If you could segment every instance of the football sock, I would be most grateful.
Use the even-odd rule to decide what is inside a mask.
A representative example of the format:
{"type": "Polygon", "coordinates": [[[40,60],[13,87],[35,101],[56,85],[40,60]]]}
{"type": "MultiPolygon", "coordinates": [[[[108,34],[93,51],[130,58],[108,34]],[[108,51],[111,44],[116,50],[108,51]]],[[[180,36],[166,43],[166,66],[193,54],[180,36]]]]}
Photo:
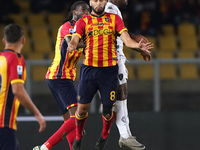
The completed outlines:
{"type": "Polygon", "coordinates": [[[77,111],[75,115],[76,117],[76,140],[80,140],[83,136],[83,132],[85,123],[88,116],[88,112],[85,116],[81,117],[77,114],[77,111]]]}
{"type": "Polygon", "coordinates": [[[127,106],[127,99],[122,101],[116,100],[116,103],[113,110],[116,114],[116,124],[117,126],[121,137],[125,138],[129,138],[127,137],[132,136],[129,125],[129,120],[127,106]]]}
{"type": "Polygon", "coordinates": [[[70,149],[71,150],[72,150],[73,143],[76,136],[76,128],[70,132],[66,137],[68,141],[70,149]]]}
{"type": "Polygon", "coordinates": [[[45,142],[48,147],[46,146],[49,150],[51,148],[61,141],[61,140],[65,138],[67,134],[68,134],[76,128],[75,122],[75,118],[74,116],[70,116],[70,118],[64,122],[60,128],[45,142]]]}
{"type": "MultiPolygon", "coordinates": [[[[49,146],[49,144],[45,142],[40,148],[40,150],[50,150],[50,148],[46,148],[49,146]]],[[[52,146],[50,146],[50,147],[51,147],[52,146]]]]}
{"type": "Polygon", "coordinates": [[[108,119],[107,119],[102,115],[103,124],[102,137],[105,139],[108,137],[109,131],[112,125],[112,123],[114,119],[114,113],[112,113],[112,116],[108,119]]]}

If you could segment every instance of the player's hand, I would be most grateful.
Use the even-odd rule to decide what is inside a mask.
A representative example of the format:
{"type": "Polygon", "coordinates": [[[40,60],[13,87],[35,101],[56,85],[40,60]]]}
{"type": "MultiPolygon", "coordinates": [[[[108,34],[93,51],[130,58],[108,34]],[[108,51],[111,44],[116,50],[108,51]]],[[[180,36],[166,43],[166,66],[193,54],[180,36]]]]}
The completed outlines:
{"type": "Polygon", "coordinates": [[[139,53],[143,56],[143,58],[146,62],[147,60],[150,61],[151,59],[151,52],[147,50],[143,50],[142,52],[139,53]]]}
{"type": "Polygon", "coordinates": [[[77,48],[70,42],[69,41],[67,50],[70,54],[71,53],[77,48]]]}
{"type": "Polygon", "coordinates": [[[35,115],[36,118],[40,126],[39,131],[40,132],[44,131],[44,130],[46,127],[46,122],[44,118],[40,113],[39,115],[35,115]]]}
{"type": "Polygon", "coordinates": [[[141,40],[142,39],[143,39],[143,43],[147,43],[148,41],[149,40],[145,37],[141,35],[130,34],[130,37],[134,40],[139,43],[141,40]]]}
{"type": "Polygon", "coordinates": [[[151,52],[148,50],[153,48],[153,44],[149,42],[145,43],[143,43],[143,39],[142,38],[139,42],[139,47],[142,51],[140,53],[143,57],[143,58],[146,62],[147,60],[150,61],[151,59],[151,52]]]}

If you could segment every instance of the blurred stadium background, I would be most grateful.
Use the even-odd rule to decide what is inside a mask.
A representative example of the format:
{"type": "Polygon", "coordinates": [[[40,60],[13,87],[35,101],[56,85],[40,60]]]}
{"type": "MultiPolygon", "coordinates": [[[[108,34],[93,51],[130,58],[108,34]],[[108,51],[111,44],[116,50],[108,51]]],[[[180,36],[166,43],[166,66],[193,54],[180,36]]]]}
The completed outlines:
{"type": "MultiPolygon", "coordinates": [[[[129,61],[127,67],[129,72],[128,89],[129,94],[128,99],[128,106],[130,118],[130,123],[133,134],[137,136],[138,140],[146,145],[146,150],[188,150],[190,149],[199,150],[200,146],[198,141],[200,134],[200,120],[199,118],[200,112],[200,26],[200,0],[130,0],[126,9],[122,9],[125,24],[130,32],[146,36],[155,46],[152,52],[153,59],[151,63],[141,61],[142,57],[124,46],[124,52],[129,61]]],[[[54,56],[54,50],[57,31],[62,21],[70,11],[70,7],[76,0],[0,0],[0,38],[3,38],[3,29],[6,24],[13,23],[17,23],[23,27],[26,39],[26,43],[22,51],[26,59],[28,79],[26,83],[26,89],[31,96],[34,102],[45,116],[56,116],[60,116],[55,102],[52,95],[45,82],[45,74],[54,56]]],[[[42,133],[37,133],[37,122],[18,121],[18,137],[21,150],[30,149],[34,146],[43,143],[62,123],[62,119],[59,117],[59,121],[53,121],[48,122],[46,131],[42,133]]],[[[86,126],[87,131],[85,149],[91,150],[99,135],[101,128],[101,117],[99,114],[99,97],[95,96],[94,101],[90,110],[90,114],[86,126]],[[95,127],[90,125],[95,119],[95,127]],[[89,148],[87,143],[91,143],[89,148]]],[[[113,125],[106,150],[115,149],[120,149],[118,145],[118,132],[115,125],[113,125]]],[[[32,116],[29,112],[20,106],[19,116],[32,116]]],[[[64,149],[69,148],[65,140],[54,149],[64,149]]],[[[3,50],[4,46],[0,42],[0,49],[3,50]]],[[[81,61],[77,66],[78,75],[81,61]]],[[[77,86],[78,80],[78,76],[74,84],[77,86]]]]}

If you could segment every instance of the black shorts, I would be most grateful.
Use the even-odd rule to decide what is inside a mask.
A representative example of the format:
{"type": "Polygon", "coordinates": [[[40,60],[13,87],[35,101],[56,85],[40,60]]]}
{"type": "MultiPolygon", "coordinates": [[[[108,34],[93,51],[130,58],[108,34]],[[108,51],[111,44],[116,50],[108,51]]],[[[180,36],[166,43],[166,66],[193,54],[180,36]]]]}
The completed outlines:
{"type": "Polygon", "coordinates": [[[59,109],[60,113],[63,114],[67,112],[70,107],[73,107],[77,105],[77,92],[74,85],[74,81],[73,81],[69,79],[46,79],[46,81],[55,99],[59,109]]]}
{"type": "Polygon", "coordinates": [[[108,106],[113,106],[115,102],[116,98],[116,94],[119,83],[118,82],[118,65],[109,67],[95,67],[83,65],[81,66],[81,70],[78,88],[78,103],[85,104],[87,104],[91,102],[93,97],[97,91],[98,90],[99,90],[101,97],[101,101],[103,105],[108,106]]]}
{"type": "Polygon", "coordinates": [[[4,128],[0,128],[0,150],[19,150],[18,143],[17,144],[16,130],[14,130],[6,127],[4,128]]]}

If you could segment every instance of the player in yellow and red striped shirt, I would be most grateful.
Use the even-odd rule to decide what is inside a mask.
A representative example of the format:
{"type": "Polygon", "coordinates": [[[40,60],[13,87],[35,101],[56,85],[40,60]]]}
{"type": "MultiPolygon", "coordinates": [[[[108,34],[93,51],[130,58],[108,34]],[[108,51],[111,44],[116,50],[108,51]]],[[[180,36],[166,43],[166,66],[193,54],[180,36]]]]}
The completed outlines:
{"type": "Polygon", "coordinates": [[[107,0],[90,0],[90,4],[92,11],[90,15],[85,16],[79,20],[76,24],[72,38],[72,39],[68,45],[68,51],[73,52],[76,48],[80,38],[83,36],[86,44],[85,53],[85,58],[82,66],[81,67],[81,73],[78,88],[78,108],[76,114],[76,138],[73,145],[73,150],[79,150],[81,146],[82,133],[86,119],[88,115],[88,110],[93,97],[95,93],[99,90],[101,97],[101,101],[103,105],[103,112],[102,116],[103,122],[103,129],[99,139],[95,145],[96,150],[102,150],[105,146],[109,131],[113,121],[113,115],[112,108],[115,102],[116,98],[115,98],[118,86],[118,70],[116,48],[116,36],[119,35],[127,47],[133,48],[137,51],[140,52],[144,59],[150,61],[151,55],[149,49],[153,48],[152,44],[148,42],[146,43],[142,43],[142,40],[138,43],[130,38],[126,28],[124,26],[122,19],[118,15],[109,13],[105,13],[104,9],[107,3],[107,0]]]}
{"type": "Polygon", "coordinates": [[[40,126],[39,133],[45,129],[46,125],[44,118],[36,107],[31,100],[24,87],[26,76],[25,62],[24,58],[20,53],[25,41],[21,27],[15,24],[10,24],[5,27],[4,31],[4,35],[3,42],[5,44],[5,48],[0,56],[0,150],[17,150],[19,149],[16,138],[17,122],[16,118],[18,113],[18,110],[20,103],[34,114],[40,126]]]}
{"type": "Polygon", "coordinates": [[[48,150],[52,148],[64,138],[66,137],[69,143],[70,149],[72,149],[72,145],[75,138],[75,132],[76,128],[75,123],[75,112],[77,108],[77,93],[74,85],[74,81],[76,76],[76,70],[75,66],[77,63],[82,53],[82,50],[84,46],[83,42],[78,45],[82,48],[76,50],[72,53],[67,52],[68,43],[71,39],[76,21],[78,20],[86,14],[89,14],[89,8],[88,4],[83,1],[77,1],[72,5],[71,10],[70,16],[65,19],[63,25],[59,28],[57,38],[55,49],[55,56],[53,61],[51,65],[48,69],[46,76],[46,81],[55,99],[58,106],[60,112],[63,116],[65,122],[63,124],[42,146],[37,146],[32,149],[35,150],[48,150]]]}

